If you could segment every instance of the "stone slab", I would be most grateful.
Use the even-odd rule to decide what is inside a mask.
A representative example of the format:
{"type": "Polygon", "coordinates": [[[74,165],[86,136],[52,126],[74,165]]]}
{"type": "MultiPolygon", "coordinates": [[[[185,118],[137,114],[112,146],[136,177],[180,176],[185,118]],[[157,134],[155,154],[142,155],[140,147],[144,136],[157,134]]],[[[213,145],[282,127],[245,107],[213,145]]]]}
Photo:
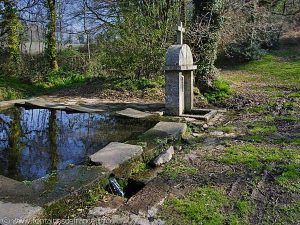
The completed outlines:
{"type": "Polygon", "coordinates": [[[137,110],[130,108],[128,108],[117,112],[116,114],[127,117],[139,119],[143,118],[147,118],[153,116],[153,114],[147,113],[137,110]]]}
{"type": "Polygon", "coordinates": [[[14,104],[20,104],[25,102],[27,100],[23,99],[21,99],[19,100],[3,101],[0,102],[0,109],[5,109],[10,108],[14,106],[16,105],[14,104]]]}
{"type": "Polygon", "coordinates": [[[214,117],[218,112],[217,110],[211,109],[192,109],[192,111],[186,114],[183,114],[182,117],[192,118],[205,121],[208,121],[214,117]]]}
{"type": "Polygon", "coordinates": [[[24,224],[32,224],[33,220],[39,218],[42,214],[43,210],[41,207],[37,206],[30,205],[25,203],[16,203],[4,202],[0,201],[0,220],[1,224],[5,225],[24,224]]]}
{"type": "Polygon", "coordinates": [[[66,107],[66,111],[71,111],[85,113],[91,113],[104,112],[104,110],[100,109],[95,109],[81,106],[77,105],[73,105],[75,106],[68,106],[66,107]]]}
{"type": "Polygon", "coordinates": [[[21,202],[27,202],[31,200],[31,199],[35,197],[35,190],[30,187],[22,182],[17,181],[0,175],[0,199],[1,201],[18,203],[21,202]]]}
{"type": "Polygon", "coordinates": [[[143,151],[142,147],[140,146],[121,143],[116,142],[112,142],[105,147],[89,157],[90,159],[93,163],[102,165],[102,166],[110,171],[112,171],[131,159],[141,155],[143,151]]]}
{"type": "Polygon", "coordinates": [[[132,213],[137,214],[148,216],[155,216],[153,215],[147,215],[150,214],[155,214],[155,211],[156,213],[158,207],[161,206],[168,195],[170,188],[169,184],[162,178],[158,177],[151,181],[142,189],[135,195],[129,199],[127,203],[123,206],[122,205],[121,210],[126,211],[128,211],[132,213]]]}
{"type": "Polygon", "coordinates": [[[187,129],[187,125],[185,123],[169,122],[159,122],[158,124],[151,129],[147,131],[144,135],[146,137],[151,137],[156,138],[154,137],[163,138],[168,138],[179,139],[185,134],[187,129]]]}

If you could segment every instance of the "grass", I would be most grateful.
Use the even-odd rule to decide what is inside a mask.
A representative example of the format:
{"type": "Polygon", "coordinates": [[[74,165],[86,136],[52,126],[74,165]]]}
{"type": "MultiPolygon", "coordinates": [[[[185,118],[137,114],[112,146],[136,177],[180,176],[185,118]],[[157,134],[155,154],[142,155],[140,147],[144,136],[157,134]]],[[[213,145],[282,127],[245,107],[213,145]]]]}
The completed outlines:
{"type": "Polygon", "coordinates": [[[296,156],[296,152],[292,150],[288,150],[284,149],[255,144],[243,144],[241,145],[234,145],[226,148],[224,154],[220,158],[221,161],[227,164],[243,164],[253,169],[261,169],[267,165],[273,162],[278,163],[286,163],[286,164],[296,156]]]}
{"type": "Polygon", "coordinates": [[[235,70],[240,70],[249,72],[262,75],[257,78],[269,84],[276,84],[284,85],[288,87],[295,87],[300,88],[300,59],[294,60],[287,60],[288,56],[289,56],[287,52],[281,54],[277,52],[278,53],[273,53],[265,55],[261,60],[253,61],[235,67],[235,70]]]}
{"type": "Polygon", "coordinates": [[[194,175],[198,173],[198,169],[187,164],[187,162],[183,160],[175,159],[165,166],[165,167],[162,173],[163,175],[168,176],[172,178],[175,178],[181,174],[185,174],[194,175]]]}
{"type": "Polygon", "coordinates": [[[249,224],[248,217],[253,212],[253,208],[252,204],[248,201],[243,199],[229,199],[226,195],[224,189],[216,187],[205,186],[197,189],[193,191],[183,198],[172,197],[166,201],[162,214],[162,217],[167,220],[167,224],[177,225],[175,224],[210,225],[215,225],[228,224],[232,225],[239,224],[249,224]]]}
{"type": "Polygon", "coordinates": [[[25,98],[38,95],[48,94],[56,90],[66,87],[68,87],[84,83],[89,77],[84,76],[79,74],[68,72],[63,72],[61,71],[56,73],[49,73],[47,77],[44,81],[40,81],[32,83],[28,83],[24,82],[19,79],[12,77],[5,77],[0,75],[0,101],[5,100],[11,100],[25,98]]]}

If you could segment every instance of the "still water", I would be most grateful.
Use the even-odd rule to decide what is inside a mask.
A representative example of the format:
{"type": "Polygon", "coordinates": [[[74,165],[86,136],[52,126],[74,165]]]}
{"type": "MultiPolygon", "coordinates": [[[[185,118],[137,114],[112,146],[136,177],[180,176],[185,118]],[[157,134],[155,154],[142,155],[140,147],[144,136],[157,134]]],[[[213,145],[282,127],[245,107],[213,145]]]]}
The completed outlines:
{"type": "Polygon", "coordinates": [[[34,109],[15,108],[0,112],[0,174],[18,180],[33,180],[44,176],[56,170],[62,170],[71,165],[78,165],[83,163],[88,155],[92,154],[99,150],[110,142],[115,141],[122,142],[135,137],[149,129],[155,125],[155,121],[142,121],[130,119],[124,119],[107,114],[85,113],[75,113],[69,114],[63,111],[43,109],[34,109]]]}

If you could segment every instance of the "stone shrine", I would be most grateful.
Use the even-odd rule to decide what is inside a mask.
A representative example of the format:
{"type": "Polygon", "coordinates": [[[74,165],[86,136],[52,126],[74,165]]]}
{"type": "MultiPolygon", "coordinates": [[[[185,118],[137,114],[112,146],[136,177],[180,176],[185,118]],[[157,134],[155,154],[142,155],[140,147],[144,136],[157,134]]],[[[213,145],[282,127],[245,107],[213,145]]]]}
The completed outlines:
{"type": "Polygon", "coordinates": [[[193,62],[193,58],[191,50],[189,46],[183,43],[183,34],[185,30],[183,26],[181,21],[177,27],[177,44],[173,45],[168,48],[166,61],[165,72],[166,87],[165,90],[166,95],[165,99],[166,103],[166,115],[180,116],[186,113],[190,113],[193,108],[193,88],[194,78],[193,74],[197,67],[193,62]]]}

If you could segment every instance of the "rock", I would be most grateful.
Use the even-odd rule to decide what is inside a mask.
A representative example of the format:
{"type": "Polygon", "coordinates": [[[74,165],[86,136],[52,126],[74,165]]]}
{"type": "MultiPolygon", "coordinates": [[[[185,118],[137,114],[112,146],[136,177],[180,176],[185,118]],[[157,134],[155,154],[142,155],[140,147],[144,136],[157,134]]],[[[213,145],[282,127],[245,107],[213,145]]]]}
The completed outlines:
{"type": "Polygon", "coordinates": [[[157,111],[152,113],[155,115],[162,116],[164,115],[164,111],[157,111]]]}
{"type": "Polygon", "coordinates": [[[209,128],[208,124],[204,124],[203,127],[204,129],[208,129],[209,128]]]}
{"type": "Polygon", "coordinates": [[[184,118],[186,122],[193,122],[197,120],[198,119],[186,117],[184,118]]]}
{"type": "Polygon", "coordinates": [[[162,138],[167,138],[180,139],[185,133],[187,129],[187,125],[185,123],[167,122],[159,122],[156,126],[149,130],[144,134],[144,137],[151,137],[153,140],[155,137],[162,138]]]}
{"type": "Polygon", "coordinates": [[[0,201],[0,220],[1,224],[9,225],[16,224],[31,224],[32,220],[39,218],[42,214],[43,210],[41,207],[31,205],[23,203],[15,203],[5,202],[0,201]]]}
{"type": "Polygon", "coordinates": [[[88,214],[92,216],[102,216],[112,214],[116,212],[117,210],[117,208],[115,209],[107,207],[106,208],[104,207],[94,207],[96,208],[92,208],[91,211],[90,209],[88,214]]]}
{"type": "Polygon", "coordinates": [[[182,146],[180,145],[176,145],[175,147],[174,145],[174,150],[177,151],[181,151],[182,150],[182,146]]]}
{"type": "Polygon", "coordinates": [[[216,131],[208,133],[212,136],[219,137],[220,137],[224,136],[224,132],[220,131],[216,131]]]}
{"type": "Polygon", "coordinates": [[[127,211],[136,214],[142,215],[145,217],[152,215],[156,213],[157,213],[156,209],[162,206],[170,190],[170,187],[164,179],[157,177],[151,181],[142,189],[135,195],[129,199],[127,203],[123,206],[121,206],[120,211],[127,211]]]}
{"type": "Polygon", "coordinates": [[[108,224],[130,224],[129,221],[130,223],[130,219],[129,215],[122,215],[114,214],[109,221],[110,223],[108,224]]]}
{"type": "Polygon", "coordinates": [[[108,145],[94,154],[89,157],[92,162],[99,165],[99,164],[110,171],[111,171],[117,168],[122,164],[128,161],[133,158],[140,156],[142,154],[143,150],[141,146],[127,144],[115,142],[113,142],[108,145]]]}
{"type": "Polygon", "coordinates": [[[202,137],[206,134],[202,133],[193,133],[192,136],[195,137],[202,137]]]}
{"type": "Polygon", "coordinates": [[[127,109],[120,111],[117,112],[118,115],[124,116],[137,119],[146,118],[153,116],[153,114],[147,113],[137,110],[131,108],[127,108],[127,109]]]}
{"type": "Polygon", "coordinates": [[[130,217],[130,224],[141,225],[151,225],[150,221],[148,219],[144,218],[141,216],[133,214],[131,214],[130,217]]]}
{"type": "Polygon", "coordinates": [[[236,138],[238,136],[234,133],[227,133],[229,134],[224,134],[224,137],[232,138],[236,138]]]}
{"type": "Polygon", "coordinates": [[[215,124],[213,122],[209,122],[208,125],[209,126],[213,126],[215,124]]]}
{"type": "Polygon", "coordinates": [[[165,151],[154,160],[154,165],[157,166],[161,166],[161,165],[166,163],[170,161],[172,159],[174,152],[174,147],[172,146],[167,150],[165,151]]]}

